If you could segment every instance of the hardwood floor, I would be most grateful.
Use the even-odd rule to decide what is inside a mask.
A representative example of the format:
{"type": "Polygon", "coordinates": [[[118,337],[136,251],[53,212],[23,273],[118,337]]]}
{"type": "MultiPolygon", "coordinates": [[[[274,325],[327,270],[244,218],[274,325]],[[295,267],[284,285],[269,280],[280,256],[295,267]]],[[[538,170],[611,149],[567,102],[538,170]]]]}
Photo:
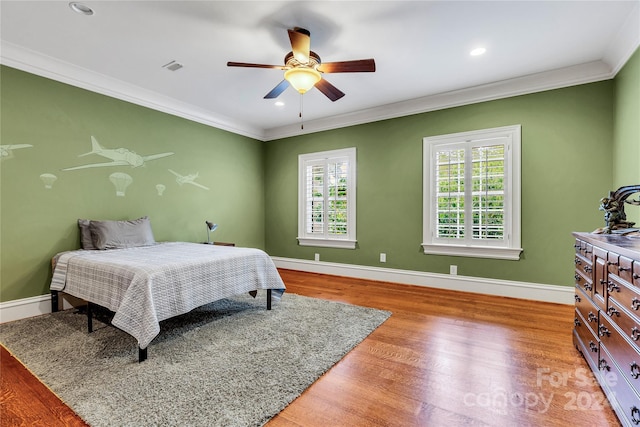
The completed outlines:
{"type": "Polygon", "coordinates": [[[12,426],[87,426],[84,422],[52,392],[32,374],[2,346],[0,346],[0,371],[1,381],[0,396],[0,426],[5,427],[12,426]]]}
{"type": "MultiPolygon", "coordinates": [[[[269,422],[267,426],[518,426],[619,426],[618,422],[583,360],[572,345],[573,307],[569,306],[323,275],[280,270],[288,292],[392,311],[391,317],[291,404],[269,422]]],[[[78,418],[71,418],[50,401],[52,394],[43,386],[49,396],[27,379],[31,375],[2,352],[2,392],[0,396],[2,426],[35,425],[33,421],[44,420],[47,426],[79,426],[85,424],[78,418]]]]}

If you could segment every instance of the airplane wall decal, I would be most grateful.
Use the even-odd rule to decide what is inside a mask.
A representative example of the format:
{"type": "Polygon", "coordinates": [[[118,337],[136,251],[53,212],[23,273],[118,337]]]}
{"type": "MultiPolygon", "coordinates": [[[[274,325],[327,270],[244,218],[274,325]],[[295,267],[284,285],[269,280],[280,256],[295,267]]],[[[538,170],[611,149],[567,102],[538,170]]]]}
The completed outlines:
{"type": "Polygon", "coordinates": [[[9,158],[13,157],[13,153],[12,150],[20,149],[25,148],[30,148],[34,146],[30,144],[15,144],[13,145],[0,145],[0,158],[4,159],[5,158],[9,158]]]}
{"type": "Polygon", "coordinates": [[[61,169],[66,171],[98,167],[115,166],[130,166],[135,168],[137,167],[144,166],[145,162],[169,156],[176,153],[169,152],[145,156],[138,155],[138,154],[125,148],[109,149],[102,147],[95,138],[96,137],[91,136],[92,146],[92,151],[80,155],[77,157],[82,157],[94,154],[96,154],[111,160],[111,162],[95,163],[61,169]]]}
{"type": "Polygon", "coordinates": [[[199,173],[192,174],[186,175],[184,176],[176,172],[171,169],[168,169],[169,171],[170,172],[176,176],[176,182],[180,185],[186,184],[190,184],[204,189],[209,191],[209,188],[205,186],[195,182],[194,181],[199,175],[199,173]]]}

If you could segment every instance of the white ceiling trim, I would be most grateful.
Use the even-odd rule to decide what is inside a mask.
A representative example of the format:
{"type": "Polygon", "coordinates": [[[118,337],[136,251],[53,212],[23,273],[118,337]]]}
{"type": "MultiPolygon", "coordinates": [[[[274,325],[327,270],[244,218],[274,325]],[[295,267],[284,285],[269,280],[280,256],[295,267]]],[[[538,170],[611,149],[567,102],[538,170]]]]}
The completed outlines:
{"type": "Polygon", "coordinates": [[[234,133],[260,140],[264,140],[264,130],[252,127],[231,118],[213,114],[208,111],[146,89],[107,76],[16,45],[2,40],[0,47],[0,62],[4,65],[84,89],[183,118],[234,133]]]}
{"type": "Polygon", "coordinates": [[[640,45],[640,29],[637,24],[640,20],[640,3],[637,3],[616,35],[611,41],[604,54],[603,61],[611,65],[614,77],[629,59],[640,45]]]}
{"type": "Polygon", "coordinates": [[[304,130],[301,130],[299,125],[291,125],[265,130],[265,140],[268,141],[303,134],[311,133],[416,114],[516,96],[610,79],[615,77],[610,68],[602,60],[589,63],[565,68],[455,91],[428,96],[386,105],[339,116],[328,117],[304,123],[304,130]]]}
{"type": "Polygon", "coordinates": [[[268,129],[257,128],[240,121],[211,112],[160,94],[74,65],[4,41],[1,45],[0,63],[15,68],[68,84],[217,128],[263,141],[272,140],[416,114],[448,108],[510,97],[610,79],[614,77],[640,45],[640,31],[636,27],[640,6],[636,6],[610,45],[602,60],[460,90],[427,96],[350,113],[306,122],[303,129],[297,124],[268,129]]]}

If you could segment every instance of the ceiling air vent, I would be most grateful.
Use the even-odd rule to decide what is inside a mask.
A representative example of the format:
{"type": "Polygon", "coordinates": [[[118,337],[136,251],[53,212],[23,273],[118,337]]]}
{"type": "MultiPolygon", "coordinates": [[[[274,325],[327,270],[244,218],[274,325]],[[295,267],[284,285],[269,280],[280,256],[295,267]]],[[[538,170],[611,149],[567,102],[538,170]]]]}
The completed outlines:
{"type": "Polygon", "coordinates": [[[174,60],[172,60],[172,61],[162,66],[162,67],[167,69],[171,71],[176,71],[184,67],[183,66],[183,65],[179,63],[174,60]]]}

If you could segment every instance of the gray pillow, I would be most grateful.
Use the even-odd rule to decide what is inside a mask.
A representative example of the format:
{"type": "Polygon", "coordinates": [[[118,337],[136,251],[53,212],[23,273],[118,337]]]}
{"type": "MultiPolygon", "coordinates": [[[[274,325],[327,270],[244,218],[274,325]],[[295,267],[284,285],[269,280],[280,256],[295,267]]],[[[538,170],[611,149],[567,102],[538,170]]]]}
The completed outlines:
{"type": "Polygon", "coordinates": [[[90,220],[84,219],[78,219],[78,224],[80,232],[80,238],[81,248],[87,250],[95,250],[96,248],[93,243],[92,238],[91,232],[89,228],[90,220]]]}
{"type": "Polygon", "coordinates": [[[153,245],[155,242],[149,219],[146,216],[135,220],[125,221],[90,221],[89,227],[92,237],[93,245],[98,249],[114,249],[153,245]]]}

